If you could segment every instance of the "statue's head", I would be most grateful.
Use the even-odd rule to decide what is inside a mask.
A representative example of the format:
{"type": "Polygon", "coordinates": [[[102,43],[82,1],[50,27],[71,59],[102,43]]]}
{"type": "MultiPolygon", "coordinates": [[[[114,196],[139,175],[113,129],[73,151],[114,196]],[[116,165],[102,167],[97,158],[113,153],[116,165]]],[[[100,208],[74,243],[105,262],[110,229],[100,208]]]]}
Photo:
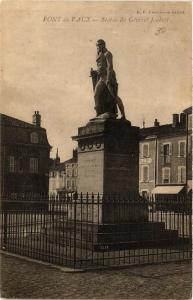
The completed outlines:
{"type": "Polygon", "coordinates": [[[97,52],[100,52],[104,50],[106,46],[106,44],[104,40],[100,39],[99,39],[96,44],[97,48],[97,52]]]}

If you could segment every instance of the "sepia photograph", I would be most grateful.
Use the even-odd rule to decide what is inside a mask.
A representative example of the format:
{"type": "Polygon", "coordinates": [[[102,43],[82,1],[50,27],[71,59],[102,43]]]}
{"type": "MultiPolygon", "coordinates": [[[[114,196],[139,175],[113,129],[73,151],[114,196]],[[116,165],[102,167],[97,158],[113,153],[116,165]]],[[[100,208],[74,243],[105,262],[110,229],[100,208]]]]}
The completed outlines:
{"type": "Polygon", "coordinates": [[[1,4],[1,45],[0,58],[1,76],[0,145],[0,186],[1,206],[0,220],[1,259],[0,294],[3,299],[192,299],[192,3],[188,1],[119,1],[3,0],[1,4]]]}

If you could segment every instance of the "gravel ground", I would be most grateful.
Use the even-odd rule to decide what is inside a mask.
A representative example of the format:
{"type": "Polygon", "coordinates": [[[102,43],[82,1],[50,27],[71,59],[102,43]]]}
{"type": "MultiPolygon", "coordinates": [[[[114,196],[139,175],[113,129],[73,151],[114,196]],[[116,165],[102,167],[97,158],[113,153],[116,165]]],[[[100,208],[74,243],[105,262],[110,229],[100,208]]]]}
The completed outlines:
{"type": "Polygon", "coordinates": [[[126,269],[85,272],[79,273],[67,273],[59,269],[46,265],[38,264],[38,263],[3,254],[1,261],[1,297],[5,298],[46,299],[191,299],[191,264],[187,262],[179,263],[173,263],[132,267],[126,269]]]}

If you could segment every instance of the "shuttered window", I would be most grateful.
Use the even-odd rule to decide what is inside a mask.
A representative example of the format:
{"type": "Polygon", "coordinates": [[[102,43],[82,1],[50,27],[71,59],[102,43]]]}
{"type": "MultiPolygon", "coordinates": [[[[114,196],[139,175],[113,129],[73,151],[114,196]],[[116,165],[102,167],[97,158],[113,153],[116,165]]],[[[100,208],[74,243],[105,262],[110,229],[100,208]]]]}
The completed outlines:
{"type": "Polygon", "coordinates": [[[16,164],[14,156],[10,156],[9,159],[9,171],[11,172],[15,172],[16,170],[16,164]]]}
{"type": "Polygon", "coordinates": [[[170,168],[162,168],[162,183],[170,183],[170,168]]]}
{"type": "Polygon", "coordinates": [[[38,173],[38,158],[30,158],[30,173],[38,173]]]}
{"type": "Polygon", "coordinates": [[[178,183],[185,183],[186,181],[186,168],[183,166],[179,166],[178,169],[178,183]]]}
{"type": "Polygon", "coordinates": [[[142,145],[142,157],[149,157],[149,144],[147,143],[143,144],[142,145]]]}
{"type": "Polygon", "coordinates": [[[67,188],[70,188],[70,182],[71,181],[67,180],[67,188]]]}
{"type": "Polygon", "coordinates": [[[149,180],[149,166],[147,166],[143,165],[142,168],[142,181],[144,182],[148,182],[149,180]]]}
{"type": "Polygon", "coordinates": [[[75,188],[74,181],[73,179],[72,181],[72,189],[74,189],[75,188]]]}
{"type": "Polygon", "coordinates": [[[169,144],[165,144],[163,147],[164,156],[170,155],[169,154],[169,147],[170,145],[169,144]]]}
{"type": "Polygon", "coordinates": [[[179,141],[178,144],[178,156],[181,157],[185,157],[186,155],[186,142],[184,141],[179,141]]]}
{"type": "Polygon", "coordinates": [[[188,130],[192,130],[192,114],[189,114],[188,117],[188,130]]]}
{"type": "Polygon", "coordinates": [[[39,139],[38,138],[38,134],[36,132],[32,132],[30,136],[31,143],[38,143],[39,139]]]}
{"type": "Polygon", "coordinates": [[[161,146],[160,150],[161,154],[161,156],[171,156],[172,154],[172,143],[166,143],[159,145],[161,146]]]}

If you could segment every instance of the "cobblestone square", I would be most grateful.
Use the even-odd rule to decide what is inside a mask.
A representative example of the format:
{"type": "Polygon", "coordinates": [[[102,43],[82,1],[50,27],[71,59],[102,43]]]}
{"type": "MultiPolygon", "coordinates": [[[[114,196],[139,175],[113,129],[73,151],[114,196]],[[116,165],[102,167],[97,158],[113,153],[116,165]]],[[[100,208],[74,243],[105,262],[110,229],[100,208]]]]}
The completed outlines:
{"type": "Polygon", "coordinates": [[[1,261],[1,297],[5,298],[34,299],[191,299],[191,264],[187,262],[183,262],[142,266],[133,266],[126,269],[117,269],[72,273],[68,273],[64,270],[31,261],[26,260],[16,257],[3,254],[1,261]]]}

